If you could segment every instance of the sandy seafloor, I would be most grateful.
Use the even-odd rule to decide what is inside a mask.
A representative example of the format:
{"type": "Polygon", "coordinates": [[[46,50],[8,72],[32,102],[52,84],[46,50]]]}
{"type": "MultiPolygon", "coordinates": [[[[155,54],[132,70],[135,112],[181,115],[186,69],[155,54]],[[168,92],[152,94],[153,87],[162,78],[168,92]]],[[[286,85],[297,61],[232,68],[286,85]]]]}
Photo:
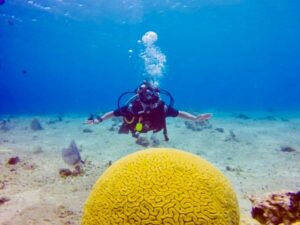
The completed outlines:
{"type": "MultiPolygon", "coordinates": [[[[109,161],[114,162],[123,156],[144,148],[136,144],[130,135],[121,135],[111,127],[118,122],[112,120],[93,126],[82,125],[86,118],[84,115],[63,115],[63,121],[48,125],[48,121],[55,120],[55,116],[37,116],[11,116],[10,131],[0,131],[0,181],[2,185],[0,192],[0,197],[6,197],[10,200],[0,205],[0,225],[59,224],[80,224],[83,206],[86,199],[94,183],[107,167],[109,161]],[[71,140],[74,140],[81,150],[81,156],[86,162],[84,175],[76,177],[69,177],[65,179],[59,176],[59,169],[70,167],[64,163],[61,154],[62,148],[67,148],[71,140]],[[33,118],[38,118],[44,129],[40,131],[31,131],[29,124],[33,118]],[[21,161],[15,165],[7,165],[8,158],[18,156],[21,161]],[[83,133],[84,128],[91,128],[93,133],[83,133]]],[[[181,149],[194,153],[206,159],[222,171],[228,178],[236,191],[240,206],[242,224],[254,225],[258,223],[250,219],[251,205],[247,197],[249,195],[262,196],[268,192],[286,190],[299,191],[300,185],[300,113],[244,113],[250,116],[250,119],[241,119],[228,112],[214,112],[214,117],[210,120],[211,128],[195,131],[187,128],[183,120],[175,118],[168,118],[167,123],[170,140],[168,143],[164,142],[162,133],[157,134],[161,147],[169,147],[181,149]],[[292,152],[284,152],[279,149],[284,146],[290,146],[296,150],[292,152]],[[227,140],[231,130],[236,136],[236,140],[227,140]],[[219,132],[215,128],[223,128],[225,132],[219,132]]]]}

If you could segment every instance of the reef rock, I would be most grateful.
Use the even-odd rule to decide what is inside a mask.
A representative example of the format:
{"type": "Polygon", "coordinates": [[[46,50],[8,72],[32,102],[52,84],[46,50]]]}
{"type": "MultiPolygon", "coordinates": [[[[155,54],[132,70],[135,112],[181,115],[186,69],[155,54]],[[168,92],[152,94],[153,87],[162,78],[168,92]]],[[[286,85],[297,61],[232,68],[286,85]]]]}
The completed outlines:
{"type": "Polygon", "coordinates": [[[237,113],[239,114],[235,114],[234,116],[239,119],[247,120],[251,118],[247,115],[242,113],[237,113]]]}
{"type": "Polygon", "coordinates": [[[229,134],[225,139],[224,141],[226,142],[230,141],[239,142],[239,141],[236,136],[234,132],[231,130],[230,129],[229,134]]]}
{"type": "Polygon", "coordinates": [[[0,197],[0,205],[4,204],[6,202],[11,200],[7,197],[0,197]]]}
{"type": "Polygon", "coordinates": [[[252,203],[252,217],[258,221],[262,224],[269,225],[291,225],[296,222],[300,222],[300,191],[296,192],[285,192],[271,193],[262,198],[252,196],[249,198],[252,203]]]}
{"type": "Polygon", "coordinates": [[[7,164],[12,165],[14,165],[20,162],[20,159],[17,155],[16,157],[12,157],[8,160],[7,164]]]}
{"type": "Polygon", "coordinates": [[[12,125],[10,121],[10,119],[0,119],[0,130],[4,132],[10,131],[12,129],[12,125]]]}
{"type": "Polygon", "coordinates": [[[30,124],[30,126],[31,130],[35,131],[42,130],[43,129],[41,125],[41,124],[38,119],[37,120],[36,118],[32,120],[30,124]]]}
{"type": "Polygon", "coordinates": [[[140,137],[136,140],[136,144],[140,145],[144,147],[146,147],[150,145],[150,144],[149,140],[145,137],[140,137]]]}
{"type": "Polygon", "coordinates": [[[222,133],[224,133],[224,129],[222,128],[215,128],[216,131],[222,133]]]}
{"type": "Polygon", "coordinates": [[[92,129],[86,128],[84,130],[83,128],[83,133],[92,133],[94,131],[92,129]]]}
{"type": "Polygon", "coordinates": [[[282,146],[280,149],[280,151],[285,152],[294,152],[297,150],[289,146],[282,146]]]}
{"type": "Polygon", "coordinates": [[[76,165],[74,169],[75,170],[66,169],[64,168],[59,170],[59,175],[63,178],[70,177],[68,176],[74,177],[79,176],[84,174],[84,171],[81,165],[76,165]]]}
{"type": "Polygon", "coordinates": [[[212,126],[209,122],[208,120],[203,120],[205,121],[185,121],[184,123],[187,129],[189,129],[195,131],[201,131],[205,129],[209,129],[213,127],[212,126]]]}

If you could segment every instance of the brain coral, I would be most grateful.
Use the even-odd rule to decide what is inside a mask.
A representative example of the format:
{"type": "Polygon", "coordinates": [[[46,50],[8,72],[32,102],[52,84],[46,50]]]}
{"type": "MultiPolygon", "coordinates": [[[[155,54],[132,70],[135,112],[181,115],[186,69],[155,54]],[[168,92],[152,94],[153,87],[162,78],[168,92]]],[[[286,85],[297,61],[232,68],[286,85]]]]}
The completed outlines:
{"type": "Polygon", "coordinates": [[[107,224],[118,225],[130,225],[134,224],[145,225],[160,225],[164,224],[173,225],[178,224],[183,225],[192,225],[196,224],[207,225],[239,225],[239,210],[237,200],[234,191],[225,176],[217,169],[208,162],[195,155],[182,151],[174,149],[155,148],[140,151],[129,155],[119,160],[106,170],[96,183],[93,188],[85,204],[82,220],[83,225],[103,225],[107,224]]]}

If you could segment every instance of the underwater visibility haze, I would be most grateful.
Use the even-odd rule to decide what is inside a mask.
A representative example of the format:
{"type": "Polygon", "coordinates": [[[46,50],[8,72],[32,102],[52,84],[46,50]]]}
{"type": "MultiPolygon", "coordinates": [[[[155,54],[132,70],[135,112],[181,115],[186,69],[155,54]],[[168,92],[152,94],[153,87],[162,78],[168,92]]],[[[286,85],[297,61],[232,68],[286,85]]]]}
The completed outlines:
{"type": "Polygon", "coordinates": [[[166,219],[164,224],[194,224],[220,225],[299,224],[300,220],[300,100],[300,0],[0,0],[0,224],[12,225],[29,224],[91,224],[95,221],[112,224],[151,224],[162,223],[162,217],[166,219]],[[122,107],[117,108],[118,98],[122,107]],[[153,83],[143,83],[144,79],[153,83]],[[172,108],[172,96],[175,102],[172,108]]]}
{"type": "Polygon", "coordinates": [[[170,91],[174,95],[176,107],[199,110],[208,109],[241,110],[298,110],[300,105],[300,62],[300,2],[291,0],[258,1],[240,0],[153,1],[127,0],[123,1],[35,0],[26,1],[20,0],[7,0],[0,3],[0,95],[1,103],[0,114],[65,113],[85,113],[101,109],[112,109],[116,107],[117,98],[122,92],[135,89],[145,78],[153,77],[146,63],[161,67],[155,76],[159,81],[159,86],[170,91]],[[158,36],[152,49],[146,46],[141,37],[148,31],[153,32],[158,36]]]}

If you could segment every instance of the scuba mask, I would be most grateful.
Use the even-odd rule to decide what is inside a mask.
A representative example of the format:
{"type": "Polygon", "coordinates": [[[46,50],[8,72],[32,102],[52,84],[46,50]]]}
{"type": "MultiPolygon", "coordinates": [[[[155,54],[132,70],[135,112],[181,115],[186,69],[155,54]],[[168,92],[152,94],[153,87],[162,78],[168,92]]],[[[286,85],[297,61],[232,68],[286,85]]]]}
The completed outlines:
{"type": "Polygon", "coordinates": [[[159,97],[159,92],[158,88],[152,87],[151,84],[145,83],[143,83],[137,90],[138,95],[142,103],[146,104],[147,105],[152,105],[158,102],[160,98],[159,97]]]}
{"type": "MultiPolygon", "coordinates": [[[[167,91],[163,89],[159,88],[153,86],[150,82],[144,81],[139,87],[132,91],[127,91],[122,93],[119,97],[117,103],[118,109],[121,110],[123,106],[127,105],[127,106],[133,102],[138,98],[146,107],[149,105],[150,109],[158,103],[161,98],[161,95],[167,96],[169,99],[168,107],[173,107],[174,103],[174,100],[171,94],[167,91]],[[125,96],[130,95],[128,94],[133,95],[126,100],[128,101],[125,101],[125,105],[121,104],[124,97],[125,96]]],[[[122,110],[122,115],[130,115],[132,114],[127,112],[123,111],[122,110]]]]}

